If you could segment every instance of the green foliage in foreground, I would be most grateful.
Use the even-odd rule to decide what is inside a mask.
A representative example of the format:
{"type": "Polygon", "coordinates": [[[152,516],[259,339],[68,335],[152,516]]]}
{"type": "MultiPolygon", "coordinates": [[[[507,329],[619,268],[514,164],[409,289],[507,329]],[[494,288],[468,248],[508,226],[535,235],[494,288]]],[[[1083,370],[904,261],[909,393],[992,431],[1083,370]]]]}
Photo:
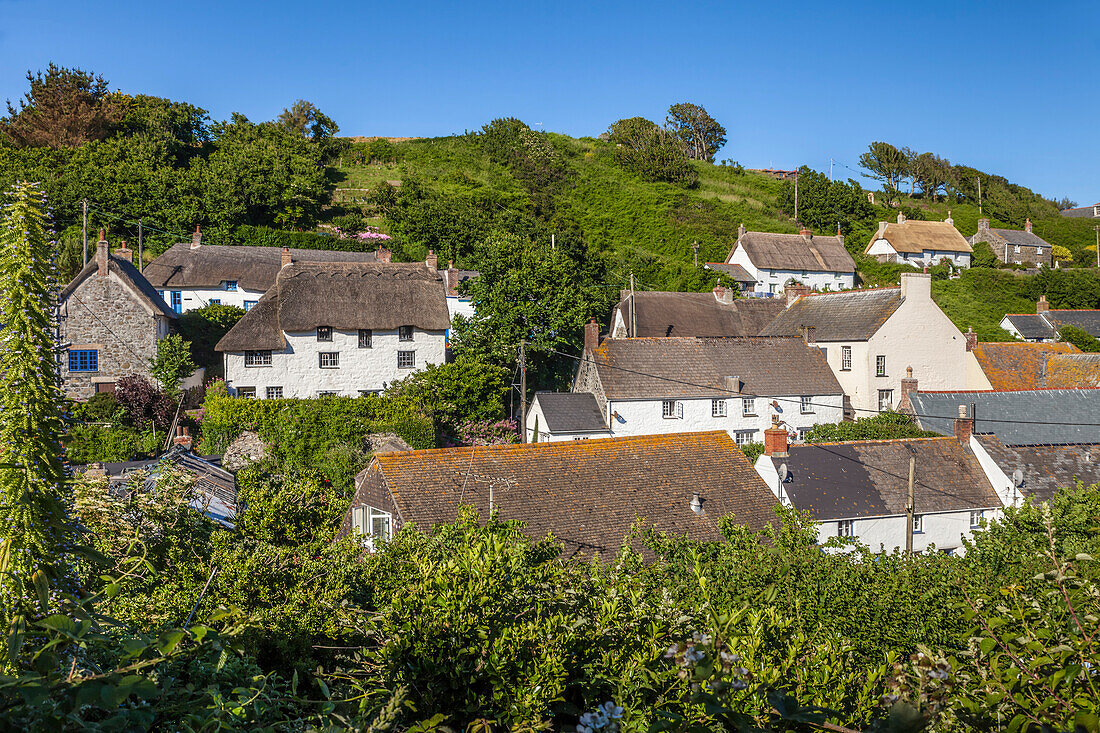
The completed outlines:
{"type": "Polygon", "coordinates": [[[910,416],[895,412],[885,412],[835,424],[817,424],[805,435],[805,441],[809,443],[838,442],[860,440],[876,440],[933,437],[939,433],[922,430],[916,426],[910,416]]]}

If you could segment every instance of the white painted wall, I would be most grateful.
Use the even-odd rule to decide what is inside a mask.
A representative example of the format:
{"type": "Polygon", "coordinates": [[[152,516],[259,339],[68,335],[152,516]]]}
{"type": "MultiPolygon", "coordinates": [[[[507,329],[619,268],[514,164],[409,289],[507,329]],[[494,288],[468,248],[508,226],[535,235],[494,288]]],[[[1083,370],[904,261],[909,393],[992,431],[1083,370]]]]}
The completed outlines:
{"type": "Polygon", "coordinates": [[[470,320],[475,314],[475,310],[471,300],[465,297],[448,296],[446,298],[449,315],[452,321],[456,315],[461,315],[470,320]]]}
{"type": "Polygon", "coordinates": [[[855,273],[840,273],[797,270],[780,270],[758,267],[751,262],[745,248],[737,243],[727,263],[740,265],[757,280],[755,292],[781,294],[787,281],[793,279],[805,285],[820,291],[835,291],[854,288],[855,273]]]}
{"type": "Polygon", "coordinates": [[[984,391],[993,389],[991,384],[981,367],[976,357],[973,352],[966,352],[964,359],[965,363],[966,385],[965,389],[969,390],[984,391]]]}
{"type": "Polygon", "coordinates": [[[553,442],[573,440],[582,440],[613,437],[610,431],[577,433],[573,432],[564,432],[550,433],[541,406],[536,398],[529,407],[526,419],[526,428],[527,442],[535,442],[536,422],[538,433],[537,442],[553,442]]]}
{"type": "Polygon", "coordinates": [[[867,254],[872,256],[879,255],[895,255],[899,262],[912,264],[917,267],[931,266],[940,263],[943,259],[947,259],[955,266],[961,268],[970,268],[971,254],[966,252],[923,250],[919,255],[914,253],[898,253],[887,239],[878,238],[874,240],[867,250],[867,254]]]}
{"type": "Polygon", "coordinates": [[[704,431],[723,429],[736,439],[736,433],[751,430],[754,434],[749,442],[763,442],[763,430],[771,426],[772,415],[778,414],[790,431],[822,424],[840,422],[843,418],[843,395],[812,395],[812,413],[801,413],[799,395],[755,397],[755,416],[744,416],[742,408],[742,398],[732,395],[715,397],[726,401],[726,417],[712,417],[712,398],[692,398],[675,400],[681,407],[682,417],[665,419],[662,415],[662,400],[607,400],[606,413],[612,436],[643,435],[704,431]],[[774,400],[778,401],[782,412],[777,412],[770,404],[774,400]]]}
{"type": "Polygon", "coordinates": [[[358,349],[358,331],[338,331],[333,329],[331,342],[318,342],[315,331],[284,334],[287,344],[285,350],[272,352],[272,366],[244,366],[244,352],[226,353],[225,358],[227,384],[234,391],[240,387],[255,387],[257,398],[263,398],[267,386],[282,386],[284,398],[315,398],[320,391],[334,391],[343,396],[358,396],[360,390],[380,391],[390,383],[406,377],[429,364],[439,364],[445,361],[445,332],[414,329],[412,342],[399,341],[398,331],[374,331],[371,349],[358,349]],[[322,352],[340,352],[340,365],[336,369],[320,368],[318,354],[322,352]],[[397,368],[398,350],[416,352],[415,369],[397,368]]]}
{"type": "Polygon", "coordinates": [[[182,298],[182,312],[199,309],[209,305],[212,300],[217,300],[223,304],[244,308],[244,301],[258,301],[264,293],[263,291],[248,290],[239,286],[236,291],[225,290],[224,285],[220,288],[203,288],[187,289],[166,287],[162,289],[158,289],[167,304],[171,307],[171,297],[170,293],[174,290],[180,290],[182,298]]]}
{"type": "Polygon", "coordinates": [[[1023,504],[1025,496],[1015,486],[1010,475],[1006,474],[975,437],[971,436],[969,444],[986,476],[1004,506],[1019,506],[1023,504]]]}

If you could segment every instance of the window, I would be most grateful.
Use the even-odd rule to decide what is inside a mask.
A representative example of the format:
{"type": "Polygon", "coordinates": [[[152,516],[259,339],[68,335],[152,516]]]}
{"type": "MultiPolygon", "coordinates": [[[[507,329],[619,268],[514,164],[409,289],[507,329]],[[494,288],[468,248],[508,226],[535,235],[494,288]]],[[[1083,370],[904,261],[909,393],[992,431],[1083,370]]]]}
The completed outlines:
{"type": "Polygon", "coordinates": [[[808,433],[814,428],[811,427],[798,427],[797,430],[798,442],[804,442],[808,433]]]}
{"type": "Polygon", "coordinates": [[[238,397],[243,398],[254,399],[256,396],[256,387],[237,387],[236,392],[238,397]]]}
{"type": "Polygon", "coordinates": [[[888,390],[878,390],[878,408],[879,412],[887,412],[892,410],[893,404],[892,393],[893,395],[893,390],[886,389],[888,390]]]}
{"type": "Polygon", "coordinates": [[[69,351],[69,372],[94,372],[98,371],[98,350],[86,349],[69,351]]]}
{"type": "Polygon", "coordinates": [[[1021,250],[1021,246],[1019,245],[1015,245],[1014,248],[1014,253],[1016,254],[1020,254],[1021,250]]]}
{"type": "Polygon", "coordinates": [[[332,342],[332,328],[328,326],[319,326],[316,330],[316,340],[319,342],[332,342]]]}
{"type": "Polygon", "coordinates": [[[400,326],[399,329],[399,341],[413,341],[413,326],[400,326]]]}
{"type": "Polygon", "coordinates": [[[923,533],[923,515],[913,515],[913,532],[916,534],[923,533]]]}
{"type": "Polygon", "coordinates": [[[721,417],[726,417],[727,413],[727,405],[725,399],[712,399],[712,417],[720,418],[721,417]]]}
{"type": "Polygon", "coordinates": [[[1037,249],[1036,247],[1036,252],[1037,256],[1042,256],[1043,254],[1043,248],[1039,247],[1037,249]]]}
{"type": "Polygon", "coordinates": [[[755,405],[755,398],[742,398],[742,412],[743,416],[752,416],[756,414],[755,405]]]}
{"type": "Polygon", "coordinates": [[[283,388],[280,386],[268,386],[265,393],[267,399],[283,399],[283,388]]]}
{"type": "Polygon", "coordinates": [[[272,365],[272,352],[269,350],[262,350],[258,351],[245,351],[245,367],[266,366],[272,365]]]}
{"type": "Polygon", "coordinates": [[[397,364],[398,368],[415,368],[415,351],[397,351],[397,364]]]}
{"type": "Polygon", "coordinates": [[[358,348],[364,349],[368,348],[372,348],[372,330],[368,329],[358,329],[358,348]]]}
{"type": "Polygon", "coordinates": [[[876,355],[876,377],[887,377],[886,368],[886,359],[885,355],[876,355]]]}
{"type": "Polygon", "coordinates": [[[182,313],[182,291],[175,290],[177,291],[170,291],[170,305],[173,311],[177,313],[182,313]]]}
{"type": "Polygon", "coordinates": [[[328,390],[317,391],[317,396],[320,398],[338,396],[338,391],[328,390]]]}
{"type": "Polygon", "coordinates": [[[847,371],[852,369],[852,350],[850,346],[841,346],[841,370],[847,371]]]}
{"type": "Polygon", "coordinates": [[[221,304],[221,299],[217,298],[212,298],[209,300],[209,304],[221,304]]]}
{"type": "Polygon", "coordinates": [[[238,290],[237,281],[225,281],[225,291],[235,292],[238,290]]]}
{"type": "Polygon", "coordinates": [[[243,303],[243,307],[246,312],[250,310],[257,305],[258,301],[252,300],[244,300],[243,303]]]}
{"type": "Polygon", "coordinates": [[[662,403],[662,417],[665,419],[673,419],[677,418],[677,403],[673,400],[664,400],[662,403]]]}
{"type": "Polygon", "coordinates": [[[379,396],[382,392],[379,390],[359,389],[358,392],[359,396],[362,397],[379,396]]]}
{"type": "Polygon", "coordinates": [[[736,431],[734,434],[735,443],[739,446],[743,446],[750,443],[755,442],[756,431],[736,431]]]}
{"type": "Polygon", "coordinates": [[[319,358],[319,368],[339,368],[339,352],[321,352],[318,354],[319,358]]]}
{"type": "Polygon", "coordinates": [[[839,520],[837,528],[837,537],[852,537],[853,522],[852,520],[839,520]]]}
{"type": "Polygon", "coordinates": [[[352,529],[354,533],[382,540],[389,540],[392,534],[392,514],[369,507],[360,506],[352,508],[352,529]]]}
{"type": "Polygon", "coordinates": [[[812,396],[804,395],[800,397],[800,410],[802,414],[811,414],[814,412],[813,407],[812,396]]]}
{"type": "Polygon", "coordinates": [[[984,510],[972,510],[970,513],[970,527],[975,528],[980,527],[982,521],[984,517],[984,510]]]}

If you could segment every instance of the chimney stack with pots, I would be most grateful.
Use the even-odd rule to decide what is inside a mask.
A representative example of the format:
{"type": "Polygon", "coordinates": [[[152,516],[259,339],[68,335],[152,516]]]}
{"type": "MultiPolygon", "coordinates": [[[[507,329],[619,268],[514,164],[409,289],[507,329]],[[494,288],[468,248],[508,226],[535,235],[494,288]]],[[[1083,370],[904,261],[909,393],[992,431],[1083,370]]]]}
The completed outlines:
{"type": "Polygon", "coordinates": [[[726,288],[720,284],[713,287],[713,292],[716,299],[719,302],[728,304],[733,302],[733,290],[726,288]]]}
{"type": "Polygon", "coordinates": [[[1028,217],[1025,222],[1024,229],[1027,233],[1032,233],[1033,227],[1031,220],[1028,217]]]}
{"type": "Polygon", "coordinates": [[[786,297],[786,307],[790,307],[798,299],[809,294],[813,290],[808,286],[799,283],[795,283],[785,287],[784,294],[786,297]]]}
{"type": "Polygon", "coordinates": [[[1045,295],[1041,295],[1039,301],[1037,302],[1036,309],[1037,315],[1041,315],[1046,313],[1050,311],[1049,303],[1045,295]]]}
{"type": "Polygon", "coordinates": [[[764,453],[769,456],[780,457],[786,457],[788,454],[788,434],[785,428],[779,426],[779,420],[777,415],[772,415],[772,426],[764,431],[764,453]]]}
{"type": "Polygon", "coordinates": [[[132,263],[133,259],[133,251],[127,247],[127,241],[122,241],[120,248],[114,253],[116,257],[132,263]]]}
{"type": "Polygon", "coordinates": [[[953,226],[954,225],[954,221],[951,215],[951,211],[949,209],[948,214],[948,216],[944,221],[949,224],[953,226]]]}
{"type": "Polygon", "coordinates": [[[190,249],[196,249],[200,247],[202,238],[200,227],[199,225],[196,225],[195,231],[192,235],[190,249]]]}
{"type": "Polygon", "coordinates": [[[746,234],[746,229],[743,223],[741,223],[738,228],[738,240],[746,234]]]}
{"type": "Polygon", "coordinates": [[[901,380],[900,385],[900,391],[901,395],[898,405],[898,411],[907,414],[913,414],[913,410],[911,402],[910,395],[918,391],[918,380],[913,377],[913,369],[910,365],[906,370],[906,377],[901,380]]]}
{"type": "Polygon", "coordinates": [[[383,263],[388,263],[392,262],[392,251],[383,247],[379,247],[376,251],[376,261],[383,263]]]}
{"type": "Polygon", "coordinates": [[[841,231],[840,224],[838,221],[836,237],[841,245],[844,246],[844,237],[841,231]]]}
{"type": "Polygon", "coordinates": [[[931,275],[927,273],[902,273],[900,276],[900,293],[903,299],[909,299],[925,301],[931,300],[931,275]]]}
{"type": "Polygon", "coordinates": [[[189,434],[188,428],[183,426],[177,426],[176,430],[176,434],[173,440],[173,445],[181,447],[186,450],[190,450],[192,445],[192,438],[189,434]]]}
{"type": "Polygon", "coordinates": [[[904,224],[906,221],[906,217],[903,212],[899,212],[897,215],[897,223],[900,224],[904,224]]]}
{"type": "Polygon", "coordinates": [[[428,270],[433,272],[437,271],[438,259],[433,250],[429,250],[425,262],[426,266],[428,270]]]}
{"type": "Polygon", "coordinates": [[[808,241],[812,240],[813,233],[810,229],[803,225],[798,233],[805,239],[808,241]]]}
{"type": "Polygon", "coordinates": [[[102,228],[99,232],[99,239],[97,243],[96,256],[96,263],[99,276],[107,277],[108,273],[108,244],[105,236],[105,232],[102,228]]]}
{"type": "Polygon", "coordinates": [[[886,229],[888,224],[884,221],[880,221],[878,224],[878,228],[876,234],[874,238],[877,239],[883,238],[886,229]]]}
{"type": "Polygon", "coordinates": [[[972,411],[968,418],[967,405],[960,404],[958,407],[958,416],[954,422],[954,434],[959,443],[967,444],[974,431],[974,417],[972,411]]]}
{"type": "Polygon", "coordinates": [[[972,331],[972,328],[968,327],[968,331],[964,334],[966,347],[966,352],[972,352],[976,347],[978,342],[977,334],[972,331]]]}
{"type": "Polygon", "coordinates": [[[990,220],[987,218],[981,218],[978,222],[978,231],[988,231],[990,223],[990,220]]]}
{"type": "Polygon", "coordinates": [[[586,352],[592,352],[599,344],[599,326],[593,317],[585,326],[584,335],[584,344],[586,352]]]}
{"type": "Polygon", "coordinates": [[[292,264],[293,260],[289,248],[283,247],[281,255],[281,267],[285,268],[286,267],[292,264]]]}

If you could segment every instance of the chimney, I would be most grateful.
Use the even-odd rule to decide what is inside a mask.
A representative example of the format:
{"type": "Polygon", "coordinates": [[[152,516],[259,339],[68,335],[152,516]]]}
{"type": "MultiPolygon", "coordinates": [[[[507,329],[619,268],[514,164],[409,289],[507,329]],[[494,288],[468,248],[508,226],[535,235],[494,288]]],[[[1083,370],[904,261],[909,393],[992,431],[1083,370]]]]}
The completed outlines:
{"type": "Polygon", "coordinates": [[[913,410],[911,402],[910,395],[918,390],[918,380],[913,377],[913,369],[910,365],[906,370],[906,377],[901,380],[900,385],[900,397],[898,405],[898,411],[907,414],[912,414],[913,410]]]}
{"type": "Polygon", "coordinates": [[[128,262],[133,262],[133,251],[127,247],[127,242],[123,241],[120,248],[114,253],[115,256],[128,262]]]}
{"type": "Polygon", "coordinates": [[[183,426],[177,426],[176,433],[173,439],[173,445],[182,447],[184,449],[190,451],[192,444],[192,438],[189,434],[188,428],[183,426]]]}
{"type": "Polygon", "coordinates": [[[377,262],[388,263],[392,262],[392,251],[383,247],[379,247],[376,251],[376,258],[377,262]]]}
{"type": "Polygon", "coordinates": [[[785,428],[780,427],[777,414],[772,416],[772,426],[764,431],[764,454],[770,457],[786,457],[788,454],[788,434],[785,428]]]}
{"type": "Polygon", "coordinates": [[[1033,227],[1032,223],[1029,217],[1025,220],[1024,230],[1028,233],[1032,233],[1033,227]]]}
{"type": "Polygon", "coordinates": [[[742,390],[742,382],[739,376],[729,376],[724,379],[726,391],[736,394],[740,394],[742,390]]]}
{"type": "Polygon", "coordinates": [[[99,239],[97,243],[96,256],[96,263],[99,276],[107,277],[108,273],[108,244],[105,236],[105,232],[102,228],[99,233],[99,239]]]}
{"type": "Polygon", "coordinates": [[[951,216],[951,212],[949,209],[948,214],[948,216],[944,221],[949,224],[953,226],[954,225],[954,221],[952,217],[951,216]]]}
{"type": "Polygon", "coordinates": [[[900,277],[900,283],[901,295],[903,299],[926,300],[931,300],[931,275],[926,273],[902,273],[900,277]]]}
{"type": "Polygon", "coordinates": [[[801,329],[804,342],[808,345],[816,344],[816,327],[812,326],[802,326],[801,329]]]}
{"type": "Polygon", "coordinates": [[[192,235],[190,249],[198,249],[201,245],[201,241],[202,237],[201,232],[199,225],[196,225],[195,231],[192,235]]]}
{"type": "Polygon", "coordinates": [[[784,290],[784,294],[786,297],[786,307],[790,307],[798,299],[810,293],[812,289],[805,285],[798,283],[786,286],[784,290]]]}
{"type": "Polygon", "coordinates": [[[966,405],[959,404],[958,409],[958,416],[954,422],[954,434],[957,440],[961,443],[968,443],[974,431],[974,416],[967,417],[967,409],[966,405]]]}
{"type": "Polygon", "coordinates": [[[978,222],[978,231],[987,231],[989,228],[990,220],[987,218],[981,218],[978,222]]]}
{"type": "Polygon", "coordinates": [[[454,261],[452,260],[448,260],[448,270],[453,270],[454,268],[454,261]]]}
{"type": "Polygon", "coordinates": [[[741,223],[738,228],[738,239],[739,239],[745,235],[746,231],[746,229],[743,223],[741,223]]]}
{"type": "Polygon", "coordinates": [[[428,270],[433,272],[437,271],[438,258],[434,253],[434,251],[430,249],[426,258],[425,263],[428,270]]]}
{"type": "Polygon", "coordinates": [[[1037,303],[1036,308],[1037,315],[1041,315],[1046,313],[1050,310],[1048,301],[1045,295],[1042,295],[1037,303]]]}
{"type": "Polygon", "coordinates": [[[599,326],[593,317],[589,322],[585,324],[584,333],[584,340],[585,352],[590,354],[599,344],[599,326]]]}
{"type": "Polygon", "coordinates": [[[966,347],[966,352],[971,352],[976,348],[978,341],[977,334],[973,332],[971,327],[968,327],[968,331],[964,334],[966,347]]]}
{"type": "Polygon", "coordinates": [[[844,237],[841,231],[840,224],[838,221],[836,237],[841,245],[844,246],[844,237]]]}
{"type": "Polygon", "coordinates": [[[283,246],[281,254],[281,268],[284,268],[292,264],[293,260],[289,248],[283,246]]]}
{"type": "Polygon", "coordinates": [[[813,235],[811,230],[803,225],[798,233],[804,237],[807,241],[811,240],[813,235]]]}
{"type": "Polygon", "coordinates": [[[897,215],[897,222],[898,224],[902,224],[906,222],[906,218],[904,214],[905,213],[899,212],[897,215]]]}
{"type": "Polygon", "coordinates": [[[878,229],[874,239],[882,239],[887,226],[887,222],[881,220],[878,224],[878,229]]]}
{"type": "Polygon", "coordinates": [[[717,301],[723,303],[732,303],[733,299],[733,290],[725,288],[725,287],[719,284],[713,290],[713,292],[717,301]]]}

